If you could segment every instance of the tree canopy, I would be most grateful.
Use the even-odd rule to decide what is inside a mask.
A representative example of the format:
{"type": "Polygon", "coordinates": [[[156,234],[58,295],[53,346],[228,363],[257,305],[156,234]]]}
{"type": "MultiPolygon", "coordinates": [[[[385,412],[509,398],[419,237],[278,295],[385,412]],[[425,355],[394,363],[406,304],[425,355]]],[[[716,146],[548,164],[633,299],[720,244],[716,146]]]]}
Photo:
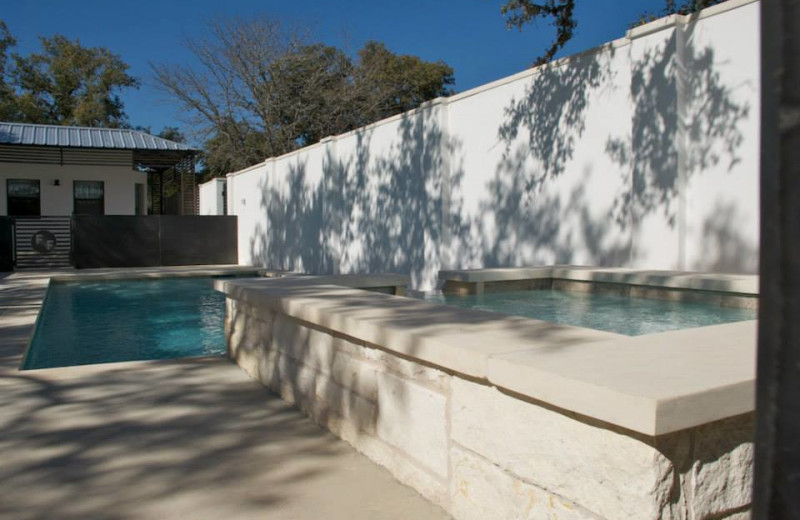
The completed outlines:
{"type": "Polygon", "coordinates": [[[219,174],[236,170],[316,142],[325,137],[345,132],[375,121],[416,107],[425,101],[450,94],[454,81],[452,68],[443,62],[427,62],[415,56],[397,55],[378,42],[368,42],[353,59],[340,49],[320,43],[309,42],[298,31],[286,28],[277,21],[267,18],[249,19],[220,19],[211,23],[205,36],[188,42],[188,47],[201,65],[196,68],[179,65],[153,64],[156,82],[167,95],[179,103],[204,141],[204,164],[211,172],[219,174]]]}
{"type": "Polygon", "coordinates": [[[83,47],[78,40],[71,40],[61,35],[40,38],[42,51],[25,56],[14,53],[9,55],[9,51],[16,43],[4,23],[0,21],[0,111],[0,116],[5,120],[46,124],[111,127],[127,126],[127,118],[119,93],[124,89],[138,87],[139,81],[127,73],[129,67],[119,56],[102,47],[83,47]]]}
{"type": "MultiPolygon", "coordinates": [[[[554,40],[534,62],[534,66],[543,64],[553,59],[556,53],[564,47],[573,37],[577,28],[577,22],[575,18],[575,0],[508,0],[501,8],[501,14],[505,16],[507,27],[521,30],[529,23],[537,19],[546,19],[557,30],[554,40]]],[[[657,13],[648,12],[642,13],[638,19],[632,22],[633,26],[649,22],[660,16],[667,16],[673,14],[690,14],[702,9],[721,3],[727,0],[664,0],[665,5],[662,11],[657,13]]]]}
{"type": "Polygon", "coordinates": [[[16,111],[15,106],[13,102],[15,95],[13,86],[9,82],[9,49],[14,46],[16,42],[4,22],[0,20],[0,120],[9,120],[14,118],[16,111]]]}

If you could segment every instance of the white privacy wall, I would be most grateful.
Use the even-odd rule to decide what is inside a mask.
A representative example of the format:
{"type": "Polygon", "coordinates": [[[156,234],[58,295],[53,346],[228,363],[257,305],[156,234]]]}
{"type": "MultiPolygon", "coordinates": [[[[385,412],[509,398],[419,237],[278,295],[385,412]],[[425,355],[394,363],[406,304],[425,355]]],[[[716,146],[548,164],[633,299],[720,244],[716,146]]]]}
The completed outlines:
{"type": "Polygon", "coordinates": [[[240,263],[313,273],[410,272],[414,289],[434,289],[437,270],[558,263],[750,273],[757,272],[758,238],[759,5],[754,0],[731,0],[693,17],[668,17],[630,31],[626,37],[578,56],[571,57],[444,99],[438,99],[420,108],[228,175],[228,211],[239,216],[240,263]]]}
{"type": "Polygon", "coordinates": [[[225,215],[224,199],[225,195],[225,187],[226,179],[216,178],[199,185],[199,215],[225,215]]]}

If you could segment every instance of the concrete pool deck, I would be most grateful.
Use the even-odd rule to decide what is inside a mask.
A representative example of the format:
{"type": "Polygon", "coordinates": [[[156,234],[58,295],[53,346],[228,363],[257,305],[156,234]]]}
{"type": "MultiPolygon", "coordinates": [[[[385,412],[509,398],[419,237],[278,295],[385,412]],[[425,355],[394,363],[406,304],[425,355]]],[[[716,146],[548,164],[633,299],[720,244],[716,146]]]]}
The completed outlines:
{"type": "MultiPolygon", "coordinates": [[[[362,455],[315,424],[223,358],[123,363],[19,372],[18,368],[51,276],[120,274],[123,270],[59,270],[14,273],[0,278],[0,445],[2,494],[0,518],[17,519],[241,518],[332,519],[444,519],[450,517],[362,455]]],[[[150,275],[160,270],[138,270],[150,275]]],[[[174,275],[176,269],[161,269],[174,275]]]]}

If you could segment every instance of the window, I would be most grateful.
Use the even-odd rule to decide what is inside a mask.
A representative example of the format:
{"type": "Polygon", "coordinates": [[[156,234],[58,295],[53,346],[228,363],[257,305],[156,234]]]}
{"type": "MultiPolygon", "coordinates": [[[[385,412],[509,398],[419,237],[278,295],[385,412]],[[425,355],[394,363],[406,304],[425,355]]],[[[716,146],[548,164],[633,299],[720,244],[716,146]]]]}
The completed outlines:
{"type": "Polygon", "coordinates": [[[104,181],[74,181],[74,214],[104,215],[104,181]]]}
{"type": "Polygon", "coordinates": [[[7,179],[7,201],[8,215],[13,216],[40,216],[40,181],[28,179],[7,179]]]}

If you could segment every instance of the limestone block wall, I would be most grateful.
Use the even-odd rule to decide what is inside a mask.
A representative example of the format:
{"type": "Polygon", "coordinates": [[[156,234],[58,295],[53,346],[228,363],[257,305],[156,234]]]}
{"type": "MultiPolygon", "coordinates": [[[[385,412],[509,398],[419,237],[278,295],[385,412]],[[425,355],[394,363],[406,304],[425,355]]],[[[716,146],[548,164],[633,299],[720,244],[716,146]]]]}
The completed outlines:
{"type": "Polygon", "coordinates": [[[448,511],[457,520],[516,519],[740,519],[749,517],[752,462],[753,414],[746,414],[660,436],[648,436],[517,395],[476,379],[407,357],[401,357],[383,348],[286,315],[278,310],[227,298],[226,329],[229,356],[251,376],[296,405],[312,419],[391,472],[398,479],[448,511]]]}

